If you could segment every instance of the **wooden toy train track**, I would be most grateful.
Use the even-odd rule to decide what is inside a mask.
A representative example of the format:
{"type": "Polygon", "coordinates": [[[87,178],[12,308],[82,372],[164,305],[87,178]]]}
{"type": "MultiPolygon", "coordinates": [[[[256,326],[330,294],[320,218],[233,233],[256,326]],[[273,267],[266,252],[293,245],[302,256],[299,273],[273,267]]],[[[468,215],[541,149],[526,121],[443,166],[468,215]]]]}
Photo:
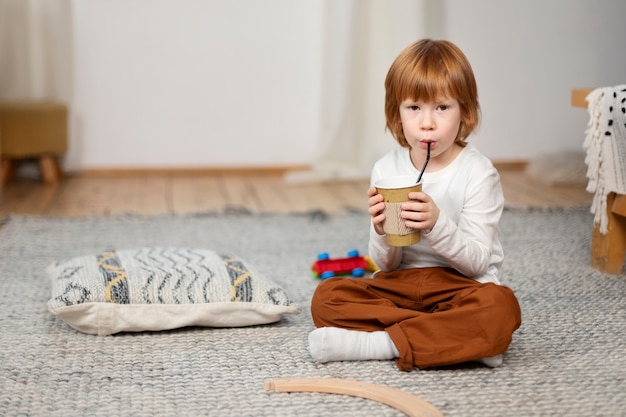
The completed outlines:
{"type": "Polygon", "coordinates": [[[428,402],[416,396],[391,387],[358,381],[329,378],[275,378],[264,382],[265,391],[286,392],[317,392],[349,395],[369,399],[380,402],[395,408],[411,417],[443,417],[442,413],[428,402]]]}

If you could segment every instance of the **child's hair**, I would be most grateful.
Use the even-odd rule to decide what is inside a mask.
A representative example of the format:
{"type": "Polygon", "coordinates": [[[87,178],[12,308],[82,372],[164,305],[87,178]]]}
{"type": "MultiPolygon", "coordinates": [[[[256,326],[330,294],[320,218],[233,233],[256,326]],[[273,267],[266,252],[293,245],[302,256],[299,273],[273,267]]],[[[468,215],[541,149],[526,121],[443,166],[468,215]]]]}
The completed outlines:
{"type": "Polygon", "coordinates": [[[480,116],[480,109],[475,78],[469,61],[460,49],[454,44],[448,41],[440,40],[423,39],[415,42],[407,47],[400,53],[391,66],[385,80],[386,97],[385,104],[386,125],[401,146],[410,147],[404,135],[399,111],[401,103],[407,99],[416,100],[432,101],[439,97],[454,98],[459,102],[461,111],[461,123],[455,142],[463,147],[468,143],[464,140],[478,127],[480,116]]]}

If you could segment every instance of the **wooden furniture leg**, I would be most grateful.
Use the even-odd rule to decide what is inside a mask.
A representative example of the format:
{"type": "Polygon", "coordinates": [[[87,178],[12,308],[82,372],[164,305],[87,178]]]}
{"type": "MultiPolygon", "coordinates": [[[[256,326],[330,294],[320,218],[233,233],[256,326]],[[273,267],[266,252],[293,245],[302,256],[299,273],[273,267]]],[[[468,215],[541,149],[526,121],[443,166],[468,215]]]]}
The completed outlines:
{"type": "Polygon", "coordinates": [[[39,158],[39,164],[41,172],[43,182],[47,184],[56,184],[61,179],[62,173],[57,157],[46,155],[39,158]]]}
{"type": "Polygon", "coordinates": [[[591,266],[600,271],[609,274],[622,274],[626,253],[626,195],[618,195],[614,193],[610,193],[607,198],[608,230],[606,234],[600,233],[599,224],[594,224],[594,226],[591,249],[591,266]]]}
{"type": "Polygon", "coordinates": [[[443,417],[442,412],[426,401],[406,392],[387,386],[356,381],[331,378],[275,378],[264,383],[265,391],[286,392],[318,392],[350,395],[377,401],[398,409],[410,417],[443,417]]]}
{"type": "MultiPolygon", "coordinates": [[[[54,156],[47,155],[45,156],[41,156],[38,160],[43,183],[54,185],[59,182],[63,175],[58,159],[54,156]]],[[[16,165],[16,161],[9,158],[4,158],[1,160],[0,181],[0,187],[4,185],[12,179],[16,165]]]]}
{"type": "Polygon", "coordinates": [[[15,166],[14,167],[14,162],[10,159],[2,158],[1,162],[0,181],[0,186],[2,186],[8,182],[12,178],[15,166]]]}

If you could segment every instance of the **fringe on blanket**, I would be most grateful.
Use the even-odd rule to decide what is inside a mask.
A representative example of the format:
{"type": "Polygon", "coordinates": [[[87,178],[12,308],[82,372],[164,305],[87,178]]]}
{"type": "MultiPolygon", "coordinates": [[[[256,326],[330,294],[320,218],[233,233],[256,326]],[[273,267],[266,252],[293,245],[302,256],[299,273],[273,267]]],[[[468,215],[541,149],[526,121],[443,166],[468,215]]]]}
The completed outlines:
{"type": "Polygon", "coordinates": [[[601,233],[606,234],[608,230],[607,197],[609,193],[626,194],[626,84],[609,87],[598,88],[589,93],[586,99],[588,103],[589,120],[584,143],[584,148],[586,152],[587,176],[588,180],[587,191],[594,193],[591,207],[591,211],[594,215],[594,222],[599,224],[601,233]]]}

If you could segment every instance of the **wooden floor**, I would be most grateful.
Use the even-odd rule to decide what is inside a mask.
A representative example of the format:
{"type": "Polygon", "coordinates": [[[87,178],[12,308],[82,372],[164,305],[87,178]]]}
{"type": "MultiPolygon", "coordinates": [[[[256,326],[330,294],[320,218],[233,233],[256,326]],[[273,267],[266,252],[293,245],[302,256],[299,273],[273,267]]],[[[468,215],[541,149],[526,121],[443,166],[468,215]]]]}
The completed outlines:
{"type": "MultiPolygon", "coordinates": [[[[57,186],[45,185],[36,180],[14,179],[3,187],[0,202],[0,218],[10,214],[61,217],[114,215],[124,213],[147,215],[180,214],[235,211],[257,213],[287,213],[319,210],[334,212],[350,209],[366,210],[366,193],[368,181],[341,181],[330,183],[298,184],[285,183],[282,173],[252,173],[241,173],[190,175],[181,173],[115,176],[76,175],[65,177],[57,186]]],[[[500,169],[506,205],[510,207],[568,207],[589,205],[592,197],[582,186],[549,186],[529,177],[520,169],[500,169]]]]}

